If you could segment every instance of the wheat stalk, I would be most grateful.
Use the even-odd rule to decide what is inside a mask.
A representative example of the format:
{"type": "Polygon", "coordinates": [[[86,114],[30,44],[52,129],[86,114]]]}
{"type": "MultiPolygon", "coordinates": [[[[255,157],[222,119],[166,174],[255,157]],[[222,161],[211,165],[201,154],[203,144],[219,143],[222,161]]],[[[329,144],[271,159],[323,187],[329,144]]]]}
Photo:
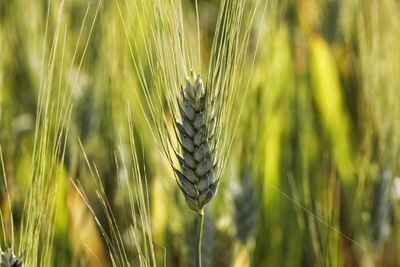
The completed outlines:
{"type": "MultiPolygon", "coordinates": [[[[214,260],[215,250],[216,249],[215,244],[215,223],[213,215],[209,208],[205,208],[204,211],[205,216],[204,220],[202,242],[201,250],[202,256],[202,266],[205,267],[211,266],[215,266],[214,260]]],[[[189,228],[190,232],[188,233],[189,239],[188,237],[188,242],[193,245],[197,245],[196,244],[195,236],[191,233],[197,228],[197,223],[194,221],[189,228]]],[[[188,262],[188,267],[194,267],[196,263],[196,259],[194,253],[191,252],[190,255],[191,257],[188,262]]]]}

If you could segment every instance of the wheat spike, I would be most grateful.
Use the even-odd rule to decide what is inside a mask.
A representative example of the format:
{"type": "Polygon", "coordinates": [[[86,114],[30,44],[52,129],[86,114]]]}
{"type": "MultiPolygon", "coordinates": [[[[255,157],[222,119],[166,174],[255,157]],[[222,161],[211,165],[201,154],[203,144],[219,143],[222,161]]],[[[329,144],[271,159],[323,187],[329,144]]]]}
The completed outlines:
{"type": "Polygon", "coordinates": [[[177,176],[177,180],[180,187],[190,208],[194,211],[198,213],[202,212],[203,208],[214,196],[218,188],[219,180],[217,176],[218,166],[218,161],[215,157],[214,153],[215,141],[214,135],[215,125],[215,117],[213,113],[212,108],[206,107],[206,99],[207,89],[204,87],[202,79],[197,75],[195,79],[187,78],[186,86],[182,88],[182,96],[180,102],[180,119],[175,121],[176,130],[179,140],[180,152],[176,155],[181,169],[174,169],[177,176]]]}

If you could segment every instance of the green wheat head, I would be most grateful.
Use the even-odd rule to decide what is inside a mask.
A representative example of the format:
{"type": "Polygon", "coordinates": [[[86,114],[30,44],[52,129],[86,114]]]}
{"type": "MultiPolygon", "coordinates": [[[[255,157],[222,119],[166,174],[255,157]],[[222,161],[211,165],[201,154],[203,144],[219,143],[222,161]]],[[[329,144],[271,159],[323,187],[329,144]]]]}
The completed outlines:
{"type": "MultiPolygon", "coordinates": [[[[152,34],[148,38],[147,45],[149,53],[147,62],[150,66],[151,80],[143,76],[139,60],[133,57],[150,112],[149,116],[156,125],[158,141],[174,172],[176,180],[190,208],[197,213],[201,213],[205,205],[210,202],[217,190],[233,139],[240,109],[234,109],[235,105],[241,105],[245,95],[245,89],[241,92],[237,89],[243,86],[243,70],[248,48],[253,17],[260,2],[238,1],[222,1],[212,44],[207,75],[202,72],[202,63],[205,61],[201,53],[200,25],[198,20],[198,40],[190,40],[183,24],[183,13],[180,1],[172,0],[168,1],[154,1],[151,12],[144,11],[144,17],[154,15],[152,23],[143,27],[151,29],[152,34]]],[[[198,10],[196,5],[196,13],[199,20],[198,10]]]]}

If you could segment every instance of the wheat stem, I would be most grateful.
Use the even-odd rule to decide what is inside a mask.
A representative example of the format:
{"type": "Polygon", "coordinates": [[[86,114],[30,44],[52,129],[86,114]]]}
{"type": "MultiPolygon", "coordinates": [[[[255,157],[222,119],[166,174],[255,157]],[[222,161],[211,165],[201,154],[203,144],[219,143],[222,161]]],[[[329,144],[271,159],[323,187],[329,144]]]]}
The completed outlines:
{"type": "Polygon", "coordinates": [[[197,234],[196,251],[196,267],[200,267],[202,266],[201,261],[201,245],[203,228],[204,218],[204,210],[202,209],[198,214],[197,230],[197,234]]]}

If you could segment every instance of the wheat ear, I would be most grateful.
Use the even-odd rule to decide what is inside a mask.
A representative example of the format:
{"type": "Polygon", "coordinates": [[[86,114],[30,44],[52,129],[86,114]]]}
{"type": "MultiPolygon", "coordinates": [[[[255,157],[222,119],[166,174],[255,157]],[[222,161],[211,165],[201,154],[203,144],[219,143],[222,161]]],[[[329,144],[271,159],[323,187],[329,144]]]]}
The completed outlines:
{"type": "Polygon", "coordinates": [[[215,119],[210,108],[206,106],[206,90],[200,77],[198,75],[193,82],[187,78],[187,84],[182,90],[182,98],[180,102],[180,120],[175,121],[177,132],[179,136],[180,154],[177,155],[181,170],[174,168],[179,186],[184,194],[185,199],[190,208],[198,214],[203,214],[203,208],[214,196],[218,187],[219,179],[216,175],[218,166],[218,162],[214,156],[214,147],[215,143],[214,139],[215,119]]]}

